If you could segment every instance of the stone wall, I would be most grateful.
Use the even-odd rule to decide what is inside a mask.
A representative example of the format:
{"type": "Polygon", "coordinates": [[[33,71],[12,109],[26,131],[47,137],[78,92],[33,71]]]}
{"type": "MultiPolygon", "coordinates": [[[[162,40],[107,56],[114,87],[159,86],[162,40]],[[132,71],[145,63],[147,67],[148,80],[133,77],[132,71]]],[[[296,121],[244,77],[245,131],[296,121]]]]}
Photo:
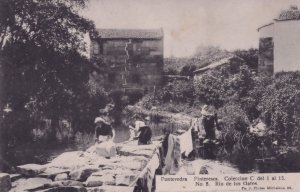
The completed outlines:
{"type": "Polygon", "coordinates": [[[91,57],[100,56],[102,57],[106,67],[105,71],[107,71],[104,78],[106,86],[107,87],[118,89],[125,88],[130,89],[134,89],[153,90],[154,86],[160,86],[162,80],[163,66],[163,39],[99,39],[92,43],[91,52],[91,57]]]}
{"type": "Polygon", "coordinates": [[[272,37],[269,37],[265,38],[260,38],[259,43],[259,47],[258,66],[258,72],[261,73],[265,73],[269,75],[272,75],[274,71],[274,46],[273,39],[272,37]]]}

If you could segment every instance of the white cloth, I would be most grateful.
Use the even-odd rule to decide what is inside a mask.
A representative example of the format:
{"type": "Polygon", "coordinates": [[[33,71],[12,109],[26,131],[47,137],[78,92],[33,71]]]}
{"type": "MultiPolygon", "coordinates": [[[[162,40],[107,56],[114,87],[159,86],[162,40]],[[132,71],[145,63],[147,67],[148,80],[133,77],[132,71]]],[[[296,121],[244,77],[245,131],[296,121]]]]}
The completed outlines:
{"type": "Polygon", "coordinates": [[[101,117],[96,117],[94,121],[94,123],[100,123],[101,122],[106,123],[106,121],[101,117]]]}
{"type": "Polygon", "coordinates": [[[155,172],[157,168],[158,170],[159,164],[160,162],[159,157],[157,153],[155,153],[149,162],[147,168],[147,187],[149,192],[152,191],[152,185],[153,181],[155,178],[155,172]]]}
{"type": "Polygon", "coordinates": [[[112,140],[107,140],[109,141],[105,141],[95,146],[97,155],[99,156],[106,157],[111,157],[116,155],[116,147],[112,140]]]}
{"type": "Polygon", "coordinates": [[[178,137],[174,135],[170,134],[168,140],[168,149],[167,154],[165,160],[165,166],[163,169],[163,173],[167,175],[169,174],[174,175],[177,173],[180,168],[181,160],[181,154],[180,141],[178,137]]]}
{"type": "Polygon", "coordinates": [[[129,139],[130,141],[134,139],[136,135],[136,133],[133,129],[129,129],[130,135],[129,139]]]}
{"type": "Polygon", "coordinates": [[[145,125],[146,124],[142,121],[138,121],[140,120],[136,121],[135,122],[135,131],[138,131],[140,127],[144,127],[145,125]]]}
{"type": "Polygon", "coordinates": [[[181,135],[179,137],[180,140],[181,154],[184,153],[186,157],[187,156],[192,152],[193,148],[192,138],[191,133],[191,127],[190,129],[181,135]]]}

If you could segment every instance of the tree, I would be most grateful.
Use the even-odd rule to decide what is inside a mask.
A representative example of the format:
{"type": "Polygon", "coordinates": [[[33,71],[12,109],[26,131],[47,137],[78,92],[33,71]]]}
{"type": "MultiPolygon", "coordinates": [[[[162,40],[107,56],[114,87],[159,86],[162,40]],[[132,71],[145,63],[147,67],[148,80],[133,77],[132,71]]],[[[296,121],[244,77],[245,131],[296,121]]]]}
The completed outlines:
{"type": "Polygon", "coordinates": [[[237,50],[233,52],[235,55],[243,59],[246,65],[252,70],[253,70],[257,71],[258,67],[258,50],[256,49],[250,48],[252,49],[246,50],[237,50]]]}
{"type": "MultiPolygon", "coordinates": [[[[9,105],[15,118],[21,119],[19,124],[26,123],[28,119],[45,118],[51,119],[52,140],[59,128],[58,123],[61,118],[74,119],[82,113],[83,103],[88,93],[88,88],[87,83],[89,79],[90,65],[88,61],[82,54],[85,49],[84,36],[88,31],[92,36],[97,34],[93,23],[79,15],[79,11],[86,6],[86,0],[17,0],[1,0],[0,5],[0,58],[2,58],[0,67],[3,71],[3,90],[5,90],[2,96],[3,105],[1,111],[4,105],[9,105]],[[25,117],[21,118],[20,113],[25,117]]],[[[19,125],[15,125],[13,121],[10,125],[16,127],[12,130],[24,132],[28,129],[22,130],[19,125]]],[[[18,135],[13,132],[9,136],[18,135]]],[[[32,125],[23,125],[27,127],[32,127],[32,125]]],[[[9,122],[3,125],[7,127],[9,122]]]]}
{"type": "Polygon", "coordinates": [[[268,119],[266,120],[269,125],[269,129],[273,131],[278,134],[281,138],[286,140],[290,144],[295,144],[299,145],[300,131],[300,123],[299,119],[300,109],[299,105],[300,97],[300,76],[299,72],[288,72],[284,73],[280,73],[275,76],[272,83],[265,87],[265,91],[263,92],[261,101],[258,106],[260,111],[265,114],[268,119]]]}
{"type": "Polygon", "coordinates": [[[194,75],[194,71],[195,71],[197,67],[194,65],[186,65],[181,69],[180,74],[180,75],[185,76],[193,77],[194,75]]]}

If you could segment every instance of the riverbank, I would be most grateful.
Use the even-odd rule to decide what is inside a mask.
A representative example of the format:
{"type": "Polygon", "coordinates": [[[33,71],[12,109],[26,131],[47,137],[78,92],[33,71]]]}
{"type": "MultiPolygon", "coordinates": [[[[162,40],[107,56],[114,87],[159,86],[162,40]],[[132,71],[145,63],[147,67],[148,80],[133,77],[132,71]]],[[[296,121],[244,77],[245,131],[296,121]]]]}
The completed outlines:
{"type": "MultiPolygon", "coordinates": [[[[160,163],[159,154],[158,152],[159,142],[153,141],[153,144],[149,145],[137,145],[137,141],[132,141],[130,142],[123,142],[116,145],[116,150],[117,154],[110,157],[111,158],[106,158],[99,154],[103,149],[94,146],[84,151],[76,151],[66,152],[53,159],[51,162],[42,165],[36,164],[29,164],[18,166],[17,165],[15,174],[10,174],[11,188],[10,192],[29,191],[42,191],[53,192],[65,190],[80,191],[80,192],[91,191],[93,192],[102,191],[110,192],[115,191],[132,191],[136,187],[149,187],[149,185],[142,185],[145,183],[151,183],[150,188],[152,185],[155,171],[159,169],[160,163]],[[149,177],[152,178],[150,182],[149,177]]],[[[4,191],[3,187],[0,191],[4,191]]]]}

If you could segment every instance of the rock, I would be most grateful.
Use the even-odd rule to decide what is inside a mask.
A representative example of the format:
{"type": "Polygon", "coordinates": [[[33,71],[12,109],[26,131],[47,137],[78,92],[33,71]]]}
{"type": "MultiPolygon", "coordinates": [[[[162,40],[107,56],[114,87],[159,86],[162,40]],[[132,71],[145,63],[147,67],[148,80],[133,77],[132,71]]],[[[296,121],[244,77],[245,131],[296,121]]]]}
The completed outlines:
{"type": "Polygon", "coordinates": [[[7,192],[11,189],[12,185],[11,187],[11,182],[10,175],[6,173],[0,173],[0,191],[3,192],[7,192]]]}
{"type": "Polygon", "coordinates": [[[89,192],[130,192],[134,191],[134,187],[120,186],[103,186],[99,187],[88,187],[87,190],[89,192]]]}
{"type": "Polygon", "coordinates": [[[100,175],[102,176],[96,175],[92,175],[87,179],[86,183],[85,183],[87,187],[89,187],[102,186],[103,184],[108,185],[114,185],[116,184],[115,179],[115,175],[113,174],[107,174],[103,175],[100,175]]]}
{"type": "Polygon", "coordinates": [[[66,173],[62,173],[57,175],[56,175],[54,179],[54,181],[58,181],[67,180],[68,178],[68,174],[66,173]]]}
{"type": "Polygon", "coordinates": [[[21,174],[10,174],[11,183],[12,182],[13,182],[23,177],[22,176],[21,174]]]}
{"type": "Polygon", "coordinates": [[[121,174],[126,175],[130,175],[132,174],[137,175],[141,172],[140,171],[132,170],[130,170],[118,167],[118,168],[110,170],[109,169],[105,170],[103,170],[96,172],[92,173],[91,177],[92,176],[96,176],[109,175],[107,174],[112,175],[116,175],[121,174]]]}
{"type": "Polygon", "coordinates": [[[25,165],[17,166],[17,173],[18,173],[25,176],[29,177],[33,177],[36,176],[46,170],[46,167],[44,165],[32,164],[27,164],[25,165]]]}
{"type": "Polygon", "coordinates": [[[156,146],[154,145],[144,145],[130,146],[124,145],[126,146],[118,146],[117,149],[118,154],[125,156],[143,156],[147,158],[153,157],[152,156],[156,148],[156,146]]]}
{"type": "Polygon", "coordinates": [[[75,170],[70,172],[69,177],[70,175],[70,179],[80,181],[84,181],[94,172],[100,171],[98,170],[100,169],[93,167],[81,167],[83,168],[75,169],[75,170]]]}
{"type": "Polygon", "coordinates": [[[85,187],[71,186],[64,186],[62,187],[56,187],[48,189],[37,191],[35,192],[87,192],[87,189],[85,187]]]}
{"type": "Polygon", "coordinates": [[[126,157],[121,157],[119,162],[117,162],[118,167],[126,169],[142,171],[141,170],[148,164],[146,163],[150,160],[142,156],[130,156],[126,157]]]}
{"type": "Polygon", "coordinates": [[[88,187],[94,187],[101,186],[103,185],[103,181],[100,180],[101,176],[90,176],[85,183],[85,186],[88,187]]]}
{"type": "Polygon", "coordinates": [[[51,182],[52,184],[52,180],[45,178],[30,178],[28,179],[22,178],[12,183],[12,188],[10,192],[17,192],[29,190],[40,189],[44,189],[44,186],[48,184],[48,186],[51,182]]]}
{"type": "Polygon", "coordinates": [[[129,186],[133,181],[134,183],[134,181],[136,177],[136,175],[132,174],[117,174],[116,177],[116,185],[129,186]]]}
{"type": "Polygon", "coordinates": [[[84,186],[82,182],[70,180],[66,180],[64,181],[55,181],[51,183],[47,184],[44,185],[44,188],[62,187],[67,186],[77,186],[82,187],[84,186]]]}
{"type": "Polygon", "coordinates": [[[85,153],[82,151],[73,151],[71,152],[66,152],[60,155],[51,161],[52,162],[48,164],[47,167],[54,167],[64,169],[69,169],[69,170],[78,168],[83,167],[88,164],[88,162],[89,158],[85,157],[85,153]]]}
{"type": "MultiPolygon", "coordinates": [[[[67,174],[71,171],[67,169],[58,168],[54,167],[47,167],[45,171],[43,173],[39,174],[39,177],[50,178],[53,180],[57,175],[66,173],[67,174]]],[[[46,166],[48,166],[47,164],[46,166]]]]}

